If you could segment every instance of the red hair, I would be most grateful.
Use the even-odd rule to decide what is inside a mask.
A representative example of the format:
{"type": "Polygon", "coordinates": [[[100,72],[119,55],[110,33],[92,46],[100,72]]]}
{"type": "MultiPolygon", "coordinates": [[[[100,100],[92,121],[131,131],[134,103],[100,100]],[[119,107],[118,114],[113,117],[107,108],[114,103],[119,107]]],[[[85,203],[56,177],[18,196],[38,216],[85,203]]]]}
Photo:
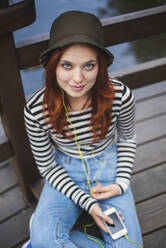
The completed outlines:
{"type": "MultiPolygon", "coordinates": [[[[112,113],[112,105],[114,97],[114,91],[113,86],[110,81],[107,68],[107,59],[99,49],[92,47],[97,51],[98,57],[98,61],[99,69],[96,81],[94,85],[91,90],[92,94],[92,98],[91,102],[92,110],[91,122],[93,137],[93,141],[96,141],[100,139],[104,138],[108,131],[109,127],[111,123],[112,113]]],[[[61,57],[67,49],[68,47],[58,49],[54,52],[45,68],[46,70],[45,83],[46,87],[43,100],[43,114],[45,115],[47,109],[48,113],[47,124],[51,124],[53,128],[57,133],[62,135],[69,139],[74,138],[74,134],[70,135],[66,135],[66,131],[65,126],[69,129],[67,125],[65,109],[63,108],[62,94],[61,90],[57,83],[55,71],[61,57]]],[[[64,93],[64,98],[66,106],[69,106],[69,103],[64,93]]]]}

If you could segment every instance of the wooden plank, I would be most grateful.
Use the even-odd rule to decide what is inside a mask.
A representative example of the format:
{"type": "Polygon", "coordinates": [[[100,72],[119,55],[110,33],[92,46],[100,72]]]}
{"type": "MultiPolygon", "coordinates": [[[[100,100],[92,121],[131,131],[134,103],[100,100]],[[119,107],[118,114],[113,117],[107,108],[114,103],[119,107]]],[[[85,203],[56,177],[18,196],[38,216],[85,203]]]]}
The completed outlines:
{"type": "Polygon", "coordinates": [[[31,189],[36,199],[39,199],[40,194],[42,190],[44,183],[44,179],[41,179],[35,182],[35,183],[31,185],[31,189]]]}
{"type": "Polygon", "coordinates": [[[1,162],[10,158],[14,155],[13,150],[11,146],[11,143],[8,141],[2,144],[0,144],[0,162],[1,162]]]}
{"type": "MultiPolygon", "coordinates": [[[[149,36],[161,33],[166,31],[165,18],[166,20],[166,6],[161,6],[155,8],[134,12],[119,16],[112,17],[108,19],[102,21],[104,27],[105,45],[109,46],[143,38],[149,36]]],[[[47,48],[48,44],[48,39],[43,41],[41,37],[41,40],[31,45],[29,44],[25,46],[18,48],[17,51],[19,66],[20,69],[24,69],[35,66],[39,65],[39,56],[41,52],[47,48]]],[[[140,81],[138,76],[136,81],[140,81]]],[[[48,36],[47,34],[44,36],[48,36]]],[[[160,76],[162,75],[158,75],[158,77],[160,76]]]]}
{"type": "Polygon", "coordinates": [[[136,118],[137,122],[139,122],[145,119],[151,118],[155,116],[160,115],[165,113],[166,115],[166,94],[164,94],[157,97],[145,100],[146,101],[142,101],[136,104],[136,118]]]}
{"type": "Polygon", "coordinates": [[[18,184],[18,180],[15,173],[12,168],[9,165],[1,169],[0,170],[0,194],[1,194],[5,191],[6,191],[11,188],[17,185],[18,184]]]}
{"type": "Polygon", "coordinates": [[[143,237],[144,243],[144,248],[165,248],[166,246],[166,227],[164,228],[163,228],[157,231],[143,237]]]}
{"type": "Polygon", "coordinates": [[[166,226],[166,194],[163,194],[161,195],[136,205],[139,218],[142,231],[143,235],[149,234],[149,233],[164,227],[166,226]]]}
{"type": "MultiPolygon", "coordinates": [[[[40,53],[45,50],[48,46],[48,40],[41,40],[43,37],[42,35],[40,40],[41,41],[37,41],[40,39],[38,37],[37,40],[34,44],[34,41],[31,43],[32,41],[31,40],[36,40],[36,37],[29,39],[28,42],[25,41],[22,42],[28,43],[29,42],[30,44],[28,44],[24,45],[26,46],[18,47],[16,51],[18,60],[19,69],[25,69],[37,66],[39,66],[40,63],[39,60],[40,53]]],[[[44,38],[46,36],[48,35],[44,35],[44,38]]],[[[20,43],[22,43],[21,41],[20,43]]]]}
{"type": "Polygon", "coordinates": [[[10,159],[5,160],[2,162],[0,162],[0,169],[1,169],[7,166],[8,165],[9,165],[13,158],[8,158],[10,159]]]}
{"type": "Polygon", "coordinates": [[[142,63],[137,65],[131,66],[127,68],[118,70],[111,73],[113,77],[115,77],[117,78],[128,85],[131,89],[134,89],[149,85],[151,84],[160,82],[166,79],[165,73],[166,69],[166,57],[162,57],[164,58],[157,59],[147,62],[142,63]]]}
{"type": "Polygon", "coordinates": [[[134,169],[134,173],[138,173],[140,171],[144,170],[161,163],[166,162],[166,154],[165,150],[166,144],[166,138],[161,138],[163,139],[156,140],[147,144],[142,145],[137,147],[137,151],[135,164],[134,169]]]}
{"type": "Polygon", "coordinates": [[[166,92],[166,80],[160,82],[158,82],[154,84],[143,87],[133,90],[136,100],[136,103],[140,102],[140,101],[155,97],[161,95],[165,94],[166,92]]]}
{"type": "Polygon", "coordinates": [[[166,163],[162,164],[164,165],[157,166],[148,170],[142,172],[132,176],[131,184],[132,186],[134,195],[137,203],[147,199],[158,195],[162,193],[166,193],[166,181],[165,177],[166,173],[166,163]]]}
{"type": "Polygon", "coordinates": [[[166,31],[165,21],[166,19],[166,5],[165,5],[157,7],[146,9],[139,11],[129,13],[118,16],[116,16],[103,20],[102,23],[104,27],[104,34],[105,46],[109,46],[119,44],[125,42],[131,41],[150,36],[158,34],[166,31]]]}
{"type": "Polygon", "coordinates": [[[9,218],[13,215],[20,211],[24,208],[26,207],[25,201],[23,199],[20,189],[21,188],[17,186],[9,191],[8,191],[5,193],[0,195],[0,222],[4,221],[5,219],[9,218]]]}
{"type": "Polygon", "coordinates": [[[36,17],[35,4],[34,0],[25,0],[27,1],[22,1],[16,4],[14,4],[6,8],[1,9],[0,12],[0,36],[6,35],[7,34],[11,32],[29,25],[33,23],[34,22],[36,17]]]}
{"type": "Polygon", "coordinates": [[[1,116],[0,119],[0,144],[1,144],[7,141],[8,139],[5,133],[5,131],[2,123],[1,116]]]}
{"type": "Polygon", "coordinates": [[[137,141],[138,145],[157,139],[160,137],[165,137],[166,135],[166,115],[164,115],[157,117],[153,117],[152,119],[141,122],[136,125],[137,141]]]}
{"type": "Polygon", "coordinates": [[[18,244],[23,240],[27,239],[29,236],[29,221],[30,217],[34,211],[35,206],[31,206],[31,207],[23,211],[4,222],[0,224],[0,233],[1,233],[0,237],[0,241],[1,247],[6,248],[12,247],[17,245],[18,244]]]}

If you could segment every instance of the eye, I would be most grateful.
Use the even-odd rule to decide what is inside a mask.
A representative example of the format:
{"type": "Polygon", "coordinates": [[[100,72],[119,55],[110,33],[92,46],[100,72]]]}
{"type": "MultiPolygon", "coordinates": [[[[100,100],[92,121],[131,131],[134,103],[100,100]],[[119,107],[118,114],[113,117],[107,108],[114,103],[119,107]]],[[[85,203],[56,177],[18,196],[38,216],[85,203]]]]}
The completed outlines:
{"type": "Polygon", "coordinates": [[[92,70],[95,66],[95,64],[93,63],[89,63],[85,65],[85,69],[88,70],[92,70]]]}
{"type": "Polygon", "coordinates": [[[71,67],[72,67],[70,63],[62,63],[61,66],[65,69],[71,69],[71,67]]]}

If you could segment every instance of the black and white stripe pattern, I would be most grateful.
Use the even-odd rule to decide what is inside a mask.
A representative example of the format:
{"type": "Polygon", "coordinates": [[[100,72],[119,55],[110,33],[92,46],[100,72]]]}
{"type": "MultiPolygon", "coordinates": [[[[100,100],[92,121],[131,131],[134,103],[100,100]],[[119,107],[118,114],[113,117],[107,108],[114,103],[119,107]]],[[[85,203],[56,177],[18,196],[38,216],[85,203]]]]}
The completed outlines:
{"type": "MultiPolygon", "coordinates": [[[[92,134],[90,125],[91,108],[80,111],[69,112],[69,118],[72,123],[71,129],[74,133],[74,128],[76,128],[77,140],[79,142],[82,154],[84,158],[92,157],[98,155],[104,151],[108,146],[114,142],[116,132],[117,134],[117,148],[118,154],[117,173],[116,182],[124,192],[130,183],[131,174],[136,152],[135,129],[135,100],[133,94],[127,86],[117,80],[113,80],[113,85],[115,89],[115,96],[112,108],[112,121],[107,134],[105,138],[95,143],[92,142],[92,134]]],[[[42,88],[32,96],[30,100],[27,103],[24,110],[26,127],[32,151],[37,165],[41,175],[52,184],[51,185],[71,199],[77,204],[78,204],[85,210],[90,212],[92,208],[97,202],[82,190],[78,188],[61,165],[57,164],[54,155],[54,148],[69,156],[80,158],[80,155],[76,143],[63,137],[63,136],[56,133],[56,130],[52,130],[51,125],[46,125],[43,118],[42,109],[42,103],[45,88],[42,88]]]]}

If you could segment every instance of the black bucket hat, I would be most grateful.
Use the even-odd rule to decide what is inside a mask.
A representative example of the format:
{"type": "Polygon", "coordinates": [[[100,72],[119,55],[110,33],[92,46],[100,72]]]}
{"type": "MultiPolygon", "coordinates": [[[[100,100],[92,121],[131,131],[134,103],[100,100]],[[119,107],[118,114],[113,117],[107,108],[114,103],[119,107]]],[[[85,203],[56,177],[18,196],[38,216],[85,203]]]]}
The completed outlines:
{"type": "Polygon", "coordinates": [[[114,57],[112,53],[107,49],[104,46],[104,39],[103,28],[101,23],[99,19],[94,15],[93,14],[80,11],[67,11],[62,14],[57,18],[54,21],[51,27],[50,34],[50,38],[49,42],[48,47],[45,51],[42,52],[39,58],[40,62],[45,67],[53,50],[69,45],[81,43],[86,44],[88,44],[98,48],[102,50],[108,60],[108,65],[112,64],[114,57]]]}

